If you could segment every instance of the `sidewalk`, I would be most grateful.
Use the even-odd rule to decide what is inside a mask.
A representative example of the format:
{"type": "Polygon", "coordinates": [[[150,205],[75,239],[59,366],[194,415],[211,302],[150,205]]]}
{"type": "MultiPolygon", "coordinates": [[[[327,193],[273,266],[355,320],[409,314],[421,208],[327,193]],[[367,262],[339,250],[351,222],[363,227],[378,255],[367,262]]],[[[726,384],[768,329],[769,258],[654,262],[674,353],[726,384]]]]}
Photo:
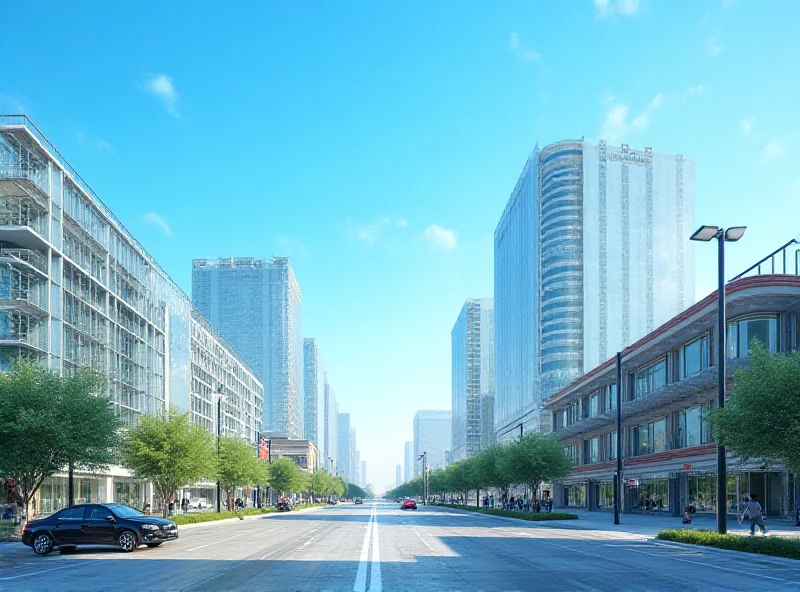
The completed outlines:
{"type": "MultiPolygon", "coordinates": [[[[555,523],[560,526],[568,524],[583,529],[606,530],[612,531],[617,530],[654,537],[660,530],[671,529],[681,529],[716,530],[716,517],[712,514],[699,516],[695,513],[691,524],[682,524],[682,518],[655,514],[650,516],[638,513],[624,514],[620,516],[620,526],[613,525],[613,512],[591,512],[581,509],[568,508],[557,510],[579,515],[579,521],[559,521],[555,523]]],[[[769,517],[765,520],[768,534],[772,536],[790,537],[800,539],[800,527],[794,526],[794,520],[769,517]]],[[[732,534],[749,535],[749,520],[739,524],[734,516],[728,515],[728,532],[732,534]]],[[[548,525],[553,523],[543,522],[538,524],[548,525]]]]}

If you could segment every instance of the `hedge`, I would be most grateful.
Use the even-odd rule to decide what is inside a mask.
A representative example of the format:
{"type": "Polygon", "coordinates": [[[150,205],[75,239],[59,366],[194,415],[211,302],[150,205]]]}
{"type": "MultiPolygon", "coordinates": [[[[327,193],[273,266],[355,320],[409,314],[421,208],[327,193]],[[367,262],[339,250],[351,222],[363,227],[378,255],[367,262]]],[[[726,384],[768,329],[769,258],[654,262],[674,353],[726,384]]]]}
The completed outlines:
{"type": "Polygon", "coordinates": [[[577,515],[569,513],[564,513],[552,512],[554,513],[542,512],[538,513],[525,511],[508,510],[496,508],[480,508],[473,506],[469,506],[450,504],[443,504],[439,503],[438,506],[490,515],[515,518],[530,521],[572,520],[580,518],[577,515]]]}
{"type": "MultiPolygon", "coordinates": [[[[248,508],[236,511],[223,511],[218,513],[213,511],[188,514],[177,514],[170,517],[178,525],[193,524],[221,520],[236,518],[240,516],[244,516],[261,515],[276,512],[277,508],[271,506],[263,508],[248,508]]],[[[298,510],[325,505],[326,504],[304,504],[294,506],[294,510],[298,510]]]]}
{"type": "Polygon", "coordinates": [[[723,535],[713,531],[688,529],[660,530],[656,538],[662,540],[698,545],[743,552],[800,560],[800,540],[777,537],[747,536],[727,534],[723,535]]]}

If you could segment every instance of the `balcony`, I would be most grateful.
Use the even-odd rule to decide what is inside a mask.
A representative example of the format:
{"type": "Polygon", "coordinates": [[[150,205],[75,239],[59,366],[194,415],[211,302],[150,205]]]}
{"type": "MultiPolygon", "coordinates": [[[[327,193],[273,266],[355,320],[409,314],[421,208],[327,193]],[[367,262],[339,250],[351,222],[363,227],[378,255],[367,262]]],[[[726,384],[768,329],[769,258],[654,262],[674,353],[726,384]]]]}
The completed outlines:
{"type": "Polygon", "coordinates": [[[39,273],[46,278],[48,273],[48,267],[47,258],[42,252],[26,249],[4,248],[0,246],[0,262],[5,262],[21,269],[27,269],[39,273]]]}
{"type": "Polygon", "coordinates": [[[0,242],[10,243],[25,249],[44,251],[48,249],[47,239],[49,236],[47,211],[39,208],[30,198],[22,198],[4,195],[0,186],[0,242]]]}
{"type": "Polygon", "coordinates": [[[17,310],[11,311],[0,311],[0,349],[4,349],[9,346],[27,350],[32,354],[45,354],[47,350],[47,325],[43,320],[21,312],[17,310]]]}

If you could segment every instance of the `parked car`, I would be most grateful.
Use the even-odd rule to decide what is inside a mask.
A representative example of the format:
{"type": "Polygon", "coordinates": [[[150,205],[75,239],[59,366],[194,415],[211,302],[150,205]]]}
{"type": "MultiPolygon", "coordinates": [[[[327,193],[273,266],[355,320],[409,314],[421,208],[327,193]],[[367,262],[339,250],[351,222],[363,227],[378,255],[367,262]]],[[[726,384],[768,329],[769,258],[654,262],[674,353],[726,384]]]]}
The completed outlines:
{"type": "Polygon", "coordinates": [[[417,510],[417,503],[415,500],[411,499],[407,499],[402,502],[401,509],[404,510],[410,509],[417,510]]]}
{"type": "Polygon", "coordinates": [[[288,511],[292,511],[293,510],[293,506],[291,502],[287,500],[280,500],[276,505],[277,511],[282,512],[288,511]]]}
{"type": "Polygon", "coordinates": [[[355,497],[354,504],[359,505],[363,505],[363,500],[360,498],[356,498],[355,497]]]}
{"type": "Polygon", "coordinates": [[[178,539],[177,525],[174,521],[142,513],[122,504],[106,503],[108,504],[82,504],[68,507],[48,516],[27,522],[23,528],[22,541],[40,555],[46,555],[56,548],[63,550],[72,549],[79,545],[114,545],[126,552],[132,552],[142,544],[152,547],[157,547],[166,541],[178,539]]]}

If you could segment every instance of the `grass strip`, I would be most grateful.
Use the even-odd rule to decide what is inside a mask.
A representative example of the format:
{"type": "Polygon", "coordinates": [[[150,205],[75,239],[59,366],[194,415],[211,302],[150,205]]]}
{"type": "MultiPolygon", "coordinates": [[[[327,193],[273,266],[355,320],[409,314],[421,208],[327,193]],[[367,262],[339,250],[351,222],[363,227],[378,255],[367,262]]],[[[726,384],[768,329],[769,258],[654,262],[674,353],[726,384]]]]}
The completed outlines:
{"type": "Polygon", "coordinates": [[[443,507],[474,512],[483,514],[514,518],[530,521],[574,520],[579,518],[577,515],[569,513],[561,513],[555,512],[551,513],[545,512],[538,513],[525,511],[499,509],[497,508],[478,508],[473,506],[469,506],[450,504],[442,504],[440,503],[435,505],[443,507]]]}
{"type": "MultiPolygon", "coordinates": [[[[267,507],[265,508],[248,508],[241,510],[233,511],[211,512],[205,512],[189,514],[179,514],[169,517],[179,525],[194,524],[235,518],[242,516],[247,516],[260,515],[277,512],[276,507],[267,507]]],[[[323,506],[327,504],[303,504],[294,506],[294,510],[323,506]]]]}
{"type": "Polygon", "coordinates": [[[661,530],[657,535],[657,539],[750,553],[800,560],[800,540],[777,537],[745,536],[727,534],[723,535],[713,531],[688,529],[661,530]]]}

